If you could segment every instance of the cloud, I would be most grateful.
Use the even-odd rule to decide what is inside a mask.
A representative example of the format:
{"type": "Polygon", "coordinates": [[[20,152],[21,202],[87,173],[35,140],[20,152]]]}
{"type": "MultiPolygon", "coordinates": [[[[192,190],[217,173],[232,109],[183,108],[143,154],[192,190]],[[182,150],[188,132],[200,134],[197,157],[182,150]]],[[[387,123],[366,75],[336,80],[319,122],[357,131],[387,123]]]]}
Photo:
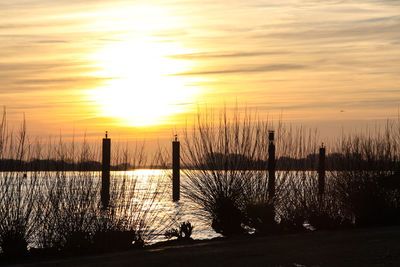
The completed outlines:
{"type": "MultiPolygon", "coordinates": [[[[95,105],[76,97],[84,90],[103,86],[108,77],[90,77],[91,73],[99,73],[97,62],[89,62],[97,52],[128,40],[146,38],[152,42],[169,41],[184,49],[166,57],[187,62],[169,61],[183,64],[171,80],[183,81],[186,87],[195,85],[200,101],[209,102],[238,97],[250,107],[284,109],[302,116],[315,109],[323,111],[314,115],[323,118],[326,110],[341,110],[337,107],[341,105],[346,112],[352,108],[386,115],[388,109],[399,106],[399,90],[396,86],[399,76],[400,12],[399,1],[358,0],[352,1],[328,0],[270,1],[258,0],[221,2],[209,0],[195,0],[191,1],[175,0],[129,1],[55,0],[33,0],[13,1],[0,1],[2,17],[0,23],[0,94],[3,104],[26,111],[51,123],[71,113],[87,113],[96,111],[86,107],[95,105]]],[[[189,99],[175,105],[188,105],[199,99],[189,99]]],[[[161,42],[154,54],[165,52],[161,42]]],[[[173,69],[169,64],[157,68],[173,69]]]]}
{"type": "Polygon", "coordinates": [[[159,37],[182,37],[188,35],[188,31],[182,28],[181,29],[177,29],[165,30],[164,31],[153,34],[152,36],[159,37]]]}
{"type": "Polygon", "coordinates": [[[60,60],[56,61],[48,61],[44,60],[43,61],[25,62],[19,63],[15,62],[13,63],[0,63],[0,74],[7,74],[11,72],[39,71],[44,73],[45,71],[54,70],[68,69],[70,72],[74,69],[85,70],[83,69],[90,70],[95,70],[96,67],[90,66],[90,62],[80,61],[69,61],[61,62],[60,60]]]}
{"type": "Polygon", "coordinates": [[[195,53],[181,54],[167,56],[170,58],[179,59],[197,59],[218,58],[227,58],[248,57],[253,57],[269,55],[274,55],[287,54],[290,52],[286,51],[259,51],[257,52],[221,52],[223,53],[215,52],[203,52],[195,53]]]}
{"type": "Polygon", "coordinates": [[[292,64],[275,64],[273,65],[263,65],[249,66],[245,66],[237,68],[227,69],[215,70],[205,71],[191,72],[187,72],[172,74],[172,76],[190,76],[211,75],[223,74],[254,73],[265,72],[282,71],[295,70],[299,69],[303,69],[306,67],[302,65],[292,64]]]}
{"type": "MultiPolygon", "coordinates": [[[[360,97],[356,99],[343,99],[339,101],[334,100],[314,101],[309,101],[305,100],[301,101],[296,101],[289,103],[286,101],[275,101],[268,103],[253,103],[252,107],[258,110],[288,110],[296,111],[307,110],[319,110],[323,109],[328,110],[336,110],[340,111],[342,109],[348,110],[361,109],[385,109],[400,104],[400,97],[387,98],[367,99],[360,99],[360,97]]],[[[300,96],[297,97],[300,99],[300,96]]]]}
{"type": "MultiPolygon", "coordinates": [[[[279,30],[275,30],[271,31],[270,25],[265,25],[259,31],[250,34],[249,38],[254,39],[277,39],[295,41],[303,43],[314,43],[318,41],[329,43],[342,44],[350,42],[356,42],[362,40],[370,41],[375,40],[399,40],[398,30],[400,27],[400,15],[379,16],[379,17],[351,19],[349,18],[341,20],[324,20],[318,23],[311,21],[296,21],[284,22],[279,25],[279,30]]],[[[291,41],[289,44],[293,44],[291,41]]]]}
{"type": "Polygon", "coordinates": [[[180,103],[168,104],[171,106],[186,106],[196,104],[193,102],[182,102],[184,103],[180,103]]]}
{"type": "Polygon", "coordinates": [[[105,42],[120,42],[124,40],[112,38],[99,38],[98,41],[105,42]]]}
{"type": "Polygon", "coordinates": [[[103,81],[108,80],[113,78],[99,77],[71,77],[69,78],[60,78],[50,79],[52,78],[46,79],[26,79],[18,80],[15,82],[16,84],[35,85],[35,84],[40,85],[50,84],[71,83],[77,83],[86,82],[91,81],[89,82],[98,81],[103,81]]]}
{"type": "Polygon", "coordinates": [[[367,19],[357,21],[357,23],[369,23],[384,22],[394,20],[398,20],[400,17],[400,16],[385,16],[383,17],[378,17],[367,19]]]}
{"type": "Polygon", "coordinates": [[[64,43],[68,43],[68,41],[62,40],[53,40],[49,39],[51,40],[41,40],[37,41],[37,43],[48,44],[64,43]]]}

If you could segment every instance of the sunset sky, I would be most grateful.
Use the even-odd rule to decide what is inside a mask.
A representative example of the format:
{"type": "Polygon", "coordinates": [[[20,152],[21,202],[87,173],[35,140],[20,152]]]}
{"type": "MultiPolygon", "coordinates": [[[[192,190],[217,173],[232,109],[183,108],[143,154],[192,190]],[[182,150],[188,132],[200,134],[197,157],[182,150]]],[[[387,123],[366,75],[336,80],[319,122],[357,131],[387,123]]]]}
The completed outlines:
{"type": "Polygon", "coordinates": [[[255,110],[262,116],[283,116],[284,120],[320,128],[322,132],[328,133],[341,127],[363,127],[364,123],[382,121],[388,118],[397,118],[400,104],[400,1],[391,0],[313,1],[298,0],[284,1],[235,0],[227,1],[196,1],[166,0],[162,1],[22,0],[0,0],[0,104],[5,106],[11,124],[21,120],[25,112],[29,132],[35,135],[66,134],[86,132],[90,136],[101,136],[105,129],[122,138],[160,137],[171,135],[176,128],[182,127],[200,107],[207,106],[218,110],[224,106],[239,104],[255,110]]]}

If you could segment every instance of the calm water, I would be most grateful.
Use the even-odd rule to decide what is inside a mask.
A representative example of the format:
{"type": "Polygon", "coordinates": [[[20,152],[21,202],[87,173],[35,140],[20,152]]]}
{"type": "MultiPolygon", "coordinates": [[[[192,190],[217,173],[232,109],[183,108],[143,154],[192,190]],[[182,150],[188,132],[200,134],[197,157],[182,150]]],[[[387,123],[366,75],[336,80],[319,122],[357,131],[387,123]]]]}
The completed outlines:
{"type": "MultiPolygon", "coordinates": [[[[111,184],[110,188],[111,200],[119,200],[112,205],[122,208],[115,210],[117,216],[123,214],[129,217],[134,226],[145,217],[145,223],[152,229],[157,229],[156,233],[151,235],[151,240],[145,239],[150,243],[166,240],[164,232],[172,228],[178,228],[180,223],[189,221],[194,227],[192,238],[197,239],[208,239],[219,236],[211,227],[211,223],[204,218],[198,215],[198,209],[193,208],[193,204],[181,194],[181,199],[177,202],[172,202],[172,187],[171,170],[161,170],[139,169],[139,170],[119,172],[111,172],[111,184]],[[121,195],[121,191],[126,193],[121,195]]],[[[26,200],[32,194],[39,194],[33,199],[42,199],[43,203],[39,204],[47,207],[49,192],[54,192],[58,199],[65,199],[64,205],[75,210],[83,209],[89,211],[100,202],[101,172],[28,172],[26,177],[24,173],[12,172],[0,172],[0,200],[11,199],[15,202],[19,199],[26,200]],[[94,192],[93,197],[85,197],[88,192],[94,192]],[[86,203],[93,203],[94,206],[89,204],[81,206],[82,201],[86,203]],[[11,188],[11,191],[5,188],[11,188]]],[[[23,211],[20,210],[21,214],[26,214],[30,209],[27,204],[22,204],[23,211]]],[[[30,240],[30,246],[36,247],[36,237],[30,240]]],[[[187,180],[183,172],[181,172],[181,184],[187,180]]],[[[5,201],[0,201],[4,205],[8,205],[5,201]]]]}
{"type": "MultiPolygon", "coordinates": [[[[120,172],[111,172],[111,193],[119,194],[121,190],[121,185],[124,184],[126,193],[123,197],[115,198],[120,200],[119,205],[126,208],[129,214],[135,214],[134,211],[146,209],[151,218],[158,218],[148,225],[156,229],[161,229],[158,234],[153,236],[152,243],[165,240],[164,232],[172,227],[177,228],[180,223],[188,221],[195,227],[192,236],[195,239],[208,239],[220,236],[211,227],[211,222],[199,215],[199,208],[193,207],[193,203],[181,194],[181,200],[178,202],[172,202],[172,188],[171,171],[167,170],[161,170],[139,169],[139,170],[120,172]],[[157,194],[157,201],[152,202],[154,194],[157,194]]],[[[64,178],[60,179],[60,173],[52,172],[35,173],[28,173],[28,180],[35,176],[39,178],[39,187],[45,189],[47,185],[46,184],[58,179],[60,180],[65,179],[66,183],[60,186],[61,191],[70,190],[78,197],[82,188],[86,189],[91,183],[94,184],[93,192],[99,192],[101,183],[101,172],[67,172],[62,174],[64,178]]],[[[182,171],[181,174],[181,185],[186,183],[188,179],[182,171]]],[[[303,173],[309,177],[311,173],[303,173]]]]}
{"type": "MultiPolygon", "coordinates": [[[[194,230],[192,236],[195,239],[208,239],[220,236],[220,234],[216,233],[211,227],[211,222],[207,221],[205,218],[198,215],[198,210],[193,207],[193,203],[184,197],[181,191],[181,199],[177,202],[172,202],[172,187],[171,172],[167,170],[159,170],[142,169],[126,172],[112,172],[110,177],[116,181],[122,181],[124,178],[136,181],[136,196],[138,201],[142,201],[143,197],[140,192],[148,192],[148,190],[157,190],[160,194],[157,203],[151,207],[157,215],[165,219],[166,224],[171,220],[175,222],[174,227],[178,227],[179,223],[189,221],[194,226],[194,230]]],[[[161,235],[159,236],[155,236],[154,242],[165,240],[165,236],[161,235]]],[[[181,184],[185,183],[187,178],[185,176],[183,172],[181,172],[181,184]]],[[[161,228],[165,226],[162,224],[161,228]]]]}
{"type": "MultiPolygon", "coordinates": [[[[125,194],[122,198],[118,197],[121,206],[126,205],[134,208],[127,208],[127,212],[133,214],[133,218],[139,218],[143,215],[134,215],[134,211],[140,209],[149,210],[151,214],[147,213],[146,216],[147,220],[154,220],[149,225],[154,228],[161,229],[161,233],[153,235],[152,243],[165,240],[164,232],[172,227],[177,229],[180,223],[189,221],[194,227],[192,238],[197,239],[208,239],[220,236],[210,227],[211,223],[204,218],[198,215],[199,210],[193,207],[192,203],[181,194],[181,199],[177,202],[172,202],[172,188],[171,171],[164,170],[140,169],[132,171],[121,171],[111,172],[111,181],[110,192],[118,195],[121,191],[121,185],[125,181],[125,194]],[[154,202],[152,200],[157,192],[157,196],[154,202]]],[[[63,172],[66,182],[61,186],[61,190],[72,185],[74,193],[79,195],[83,188],[93,186],[94,190],[100,191],[101,185],[101,172],[63,172]]],[[[45,184],[57,179],[62,180],[56,172],[51,172],[35,173],[28,173],[28,180],[35,176],[39,178],[39,187],[44,188],[49,186],[45,184]]],[[[183,172],[181,172],[181,184],[185,183],[186,178],[183,172]]]]}

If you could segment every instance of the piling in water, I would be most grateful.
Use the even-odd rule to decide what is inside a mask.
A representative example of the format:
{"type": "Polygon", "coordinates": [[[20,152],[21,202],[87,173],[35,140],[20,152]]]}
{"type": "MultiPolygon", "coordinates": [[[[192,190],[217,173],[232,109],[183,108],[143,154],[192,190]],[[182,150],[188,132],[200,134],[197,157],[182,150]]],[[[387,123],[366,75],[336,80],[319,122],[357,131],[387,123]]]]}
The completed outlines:
{"type": "Polygon", "coordinates": [[[106,131],[106,135],[104,139],[103,137],[102,148],[102,179],[101,196],[101,200],[103,208],[104,208],[108,207],[110,198],[110,161],[111,139],[108,138],[108,134],[106,131]]]}
{"type": "Polygon", "coordinates": [[[325,191],[325,156],[326,150],[324,146],[324,144],[323,143],[319,150],[319,155],[318,174],[318,193],[321,198],[324,195],[325,191]]]}
{"type": "Polygon", "coordinates": [[[272,202],[275,196],[275,152],[274,135],[274,131],[269,131],[269,136],[268,155],[268,170],[269,174],[268,179],[268,192],[269,200],[272,202]]]}
{"type": "Polygon", "coordinates": [[[173,201],[179,201],[180,197],[180,143],[177,139],[177,136],[175,136],[175,140],[172,143],[172,172],[172,179],[173,197],[173,201]]]}

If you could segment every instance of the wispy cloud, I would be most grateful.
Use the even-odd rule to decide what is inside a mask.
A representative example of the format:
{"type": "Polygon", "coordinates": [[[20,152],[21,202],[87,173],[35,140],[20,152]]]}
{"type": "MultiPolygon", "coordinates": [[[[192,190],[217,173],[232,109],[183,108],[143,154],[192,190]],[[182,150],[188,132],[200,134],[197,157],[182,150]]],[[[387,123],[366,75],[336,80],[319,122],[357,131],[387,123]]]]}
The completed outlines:
{"type": "Polygon", "coordinates": [[[274,65],[263,65],[247,66],[243,66],[235,68],[228,69],[212,70],[193,72],[186,72],[173,74],[173,75],[178,76],[193,76],[206,75],[229,74],[252,73],[264,72],[283,71],[290,70],[303,69],[304,67],[303,65],[287,64],[276,64],[274,65]]]}
{"type": "Polygon", "coordinates": [[[249,57],[253,57],[269,55],[276,55],[287,54],[291,52],[285,51],[258,51],[256,52],[204,52],[194,53],[182,54],[172,55],[168,56],[168,57],[176,59],[192,59],[196,60],[200,59],[217,58],[228,58],[249,57]]]}
{"type": "MultiPolygon", "coordinates": [[[[260,110],[288,110],[299,117],[307,118],[312,113],[324,119],[336,113],[338,106],[360,110],[358,114],[347,113],[349,120],[366,119],[359,115],[373,109],[383,117],[390,109],[397,110],[400,104],[398,82],[400,75],[400,1],[359,0],[349,1],[329,0],[325,1],[309,0],[273,1],[253,0],[245,1],[179,0],[119,1],[65,0],[26,0],[21,1],[0,1],[0,36],[0,105],[6,105],[13,111],[28,111],[36,121],[55,123],[69,116],[71,121],[79,119],[96,112],[92,107],[97,104],[79,96],[79,92],[103,86],[119,72],[128,73],[133,82],[136,76],[130,69],[140,70],[145,64],[153,64],[155,72],[166,69],[175,73],[168,77],[187,88],[195,87],[198,93],[196,98],[175,105],[192,105],[198,101],[217,105],[221,102],[237,97],[260,110]],[[139,55],[159,56],[166,61],[154,62],[142,58],[128,62],[123,58],[116,62],[111,59],[121,57],[120,44],[142,41],[157,43],[157,48],[142,47],[143,51],[133,51],[139,55]],[[100,74],[108,61],[112,61],[109,67],[114,75],[100,74]],[[166,53],[168,44],[177,47],[172,53],[166,53]],[[171,71],[174,63],[184,67],[171,71]]],[[[99,124],[99,119],[90,118],[88,122],[99,124]]]]}

